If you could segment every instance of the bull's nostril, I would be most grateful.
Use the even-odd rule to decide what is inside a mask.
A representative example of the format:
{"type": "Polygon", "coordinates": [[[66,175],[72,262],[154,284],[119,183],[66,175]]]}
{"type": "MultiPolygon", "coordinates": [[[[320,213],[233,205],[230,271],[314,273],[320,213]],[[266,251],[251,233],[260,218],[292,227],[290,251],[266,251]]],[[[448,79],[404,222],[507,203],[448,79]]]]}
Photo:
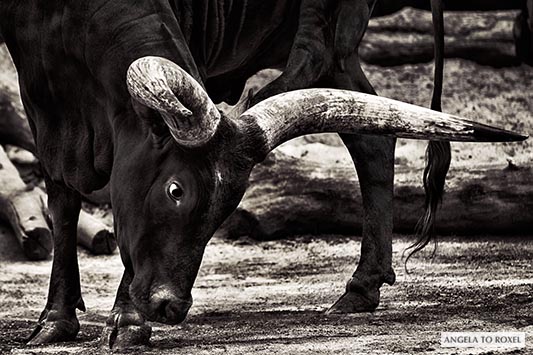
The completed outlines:
{"type": "Polygon", "coordinates": [[[157,315],[163,319],[166,319],[167,317],[167,309],[171,302],[169,301],[171,300],[163,300],[158,303],[156,310],[157,315]]]}
{"type": "Polygon", "coordinates": [[[190,305],[186,303],[176,302],[166,302],[163,310],[163,306],[159,307],[160,321],[167,324],[176,324],[180,323],[185,319],[189,309],[190,305]]]}
{"type": "Polygon", "coordinates": [[[180,317],[181,313],[181,309],[174,304],[171,303],[167,305],[166,310],[166,314],[168,319],[172,319],[174,320],[180,317]]]}
{"type": "Polygon", "coordinates": [[[190,295],[186,298],[177,297],[176,292],[167,287],[161,286],[153,293],[150,299],[150,320],[161,322],[167,324],[178,324],[184,320],[192,303],[192,299],[190,295]]]}

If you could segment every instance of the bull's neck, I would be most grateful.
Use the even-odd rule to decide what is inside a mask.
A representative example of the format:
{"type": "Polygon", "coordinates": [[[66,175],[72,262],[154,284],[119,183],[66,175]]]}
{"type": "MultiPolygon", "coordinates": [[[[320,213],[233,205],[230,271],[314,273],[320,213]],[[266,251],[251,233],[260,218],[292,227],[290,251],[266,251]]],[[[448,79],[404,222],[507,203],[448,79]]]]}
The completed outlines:
{"type": "Polygon", "coordinates": [[[258,61],[257,55],[265,50],[264,47],[275,34],[290,32],[287,23],[298,24],[290,19],[299,11],[300,0],[289,1],[285,0],[244,0],[240,1],[222,0],[191,0],[185,1],[173,0],[175,15],[196,64],[201,74],[203,80],[242,69],[242,66],[251,61],[258,61]]]}

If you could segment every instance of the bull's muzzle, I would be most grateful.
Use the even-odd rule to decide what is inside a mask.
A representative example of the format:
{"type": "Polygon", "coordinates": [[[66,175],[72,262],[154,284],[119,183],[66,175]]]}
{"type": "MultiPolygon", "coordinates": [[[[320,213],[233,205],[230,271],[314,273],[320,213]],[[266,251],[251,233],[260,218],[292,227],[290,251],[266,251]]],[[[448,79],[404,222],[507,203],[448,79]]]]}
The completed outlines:
{"type": "Polygon", "coordinates": [[[175,325],[180,323],[185,319],[192,304],[192,298],[190,296],[186,299],[176,296],[175,292],[169,287],[162,286],[157,288],[152,294],[146,307],[147,308],[140,311],[144,313],[148,320],[171,325],[175,325]]]}

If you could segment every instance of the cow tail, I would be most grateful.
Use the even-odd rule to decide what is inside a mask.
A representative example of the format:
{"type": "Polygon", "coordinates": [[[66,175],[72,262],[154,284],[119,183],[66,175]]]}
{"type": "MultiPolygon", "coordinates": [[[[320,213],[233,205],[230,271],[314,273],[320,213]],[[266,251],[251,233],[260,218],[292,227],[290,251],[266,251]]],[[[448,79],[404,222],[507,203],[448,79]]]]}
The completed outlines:
{"type": "MultiPolygon", "coordinates": [[[[449,141],[430,141],[426,151],[426,165],[423,176],[423,184],[425,192],[425,210],[423,215],[418,222],[415,229],[416,237],[415,243],[408,248],[409,252],[404,264],[406,265],[411,256],[418,252],[428,245],[431,240],[435,238],[435,228],[436,214],[444,193],[445,181],[451,160],[451,149],[449,141]]],[[[441,101],[443,82],[444,58],[444,32],[442,0],[431,0],[431,4],[434,33],[434,50],[435,62],[434,87],[431,105],[431,109],[441,112],[441,101]]],[[[435,248],[438,243],[435,239],[435,248]]]]}

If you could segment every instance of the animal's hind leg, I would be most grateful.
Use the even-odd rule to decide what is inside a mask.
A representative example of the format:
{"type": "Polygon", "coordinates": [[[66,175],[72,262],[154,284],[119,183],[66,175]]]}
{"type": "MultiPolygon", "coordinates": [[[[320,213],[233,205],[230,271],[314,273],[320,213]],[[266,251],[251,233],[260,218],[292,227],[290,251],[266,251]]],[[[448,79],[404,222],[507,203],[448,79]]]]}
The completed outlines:
{"type": "MultiPolygon", "coordinates": [[[[362,72],[357,54],[357,48],[366,29],[375,0],[344,0],[339,2],[327,1],[313,1],[303,2],[299,28],[286,70],[281,76],[258,93],[254,98],[253,104],[279,92],[313,86],[355,90],[375,94],[373,89],[362,72]],[[334,39],[326,29],[332,25],[324,23],[324,16],[317,16],[333,9],[337,16],[334,39]],[[329,5],[339,6],[334,8],[329,5]]],[[[342,137],[352,156],[359,176],[364,206],[363,237],[360,262],[353,276],[348,283],[346,292],[331,309],[332,312],[354,312],[373,311],[379,304],[379,289],[383,283],[394,284],[395,275],[392,269],[392,211],[395,140],[390,138],[358,135],[343,135],[342,137]]]]}
{"type": "Polygon", "coordinates": [[[129,295],[129,287],[133,278],[132,274],[127,270],[125,270],[118,289],[114,306],[108,318],[101,338],[102,346],[117,349],[125,349],[129,347],[140,345],[148,345],[151,334],[151,327],[145,324],[145,320],[141,313],[135,308],[129,295]]]}
{"type": "MultiPolygon", "coordinates": [[[[330,308],[329,313],[347,313],[373,311],[378,306],[380,297],[380,288],[384,282],[391,285],[395,282],[395,274],[392,268],[393,191],[395,138],[365,135],[341,135],[341,136],[351,155],[358,173],[363,201],[363,234],[360,261],[352,277],[347,284],[345,294],[330,308]]],[[[355,53],[346,61],[346,72],[338,71],[331,76],[329,83],[324,83],[329,86],[376,94],[361,69],[358,58],[355,53]]]]}
{"type": "Polygon", "coordinates": [[[47,303],[41,315],[37,326],[30,338],[29,345],[40,344],[74,340],[79,330],[79,324],[76,314],[76,308],[85,311],[85,307],[81,297],[80,280],[77,258],[77,238],[76,231],[81,204],[79,194],[63,185],[53,182],[46,178],[49,210],[52,216],[53,228],[54,256],[47,303]]]}

